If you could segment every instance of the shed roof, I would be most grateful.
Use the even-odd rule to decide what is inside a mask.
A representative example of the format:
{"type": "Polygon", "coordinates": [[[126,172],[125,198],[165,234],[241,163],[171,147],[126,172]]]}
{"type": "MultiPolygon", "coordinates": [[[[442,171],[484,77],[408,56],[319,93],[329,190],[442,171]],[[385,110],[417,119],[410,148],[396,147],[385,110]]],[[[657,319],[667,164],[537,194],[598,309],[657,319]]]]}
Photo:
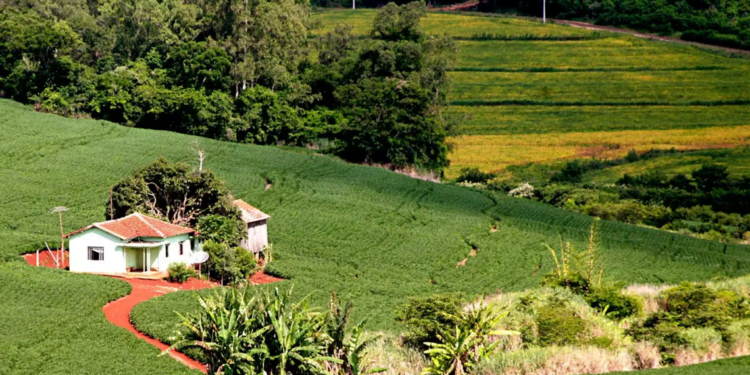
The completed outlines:
{"type": "Polygon", "coordinates": [[[243,212],[242,219],[247,223],[255,222],[269,219],[271,216],[250,205],[241,199],[233,200],[233,204],[237,206],[243,212]]]}
{"type": "Polygon", "coordinates": [[[70,233],[65,236],[68,237],[95,227],[124,240],[129,240],[141,237],[166,238],[184,234],[190,234],[195,232],[193,229],[173,224],[157,219],[146,216],[139,213],[135,213],[122,218],[93,224],[70,233]]]}

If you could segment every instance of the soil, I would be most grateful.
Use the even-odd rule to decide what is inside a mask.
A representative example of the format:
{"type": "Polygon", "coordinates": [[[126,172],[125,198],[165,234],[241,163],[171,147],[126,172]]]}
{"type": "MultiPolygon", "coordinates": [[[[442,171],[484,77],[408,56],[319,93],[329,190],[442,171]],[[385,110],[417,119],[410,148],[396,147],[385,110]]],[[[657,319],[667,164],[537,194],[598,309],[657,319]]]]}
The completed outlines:
{"type": "MultiPolygon", "coordinates": [[[[170,346],[150,337],[149,337],[135,329],[130,320],[130,314],[133,308],[138,304],[154,297],[181,290],[192,290],[203,289],[213,287],[219,285],[202,280],[192,279],[183,284],[171,283],[161,280],[127,279],[122,279],[132,285],[132,290],[130,294],[115,301],[111,302],[103,307],[103,311],[107,320],[116,325],[129,331],[139,338],[145,341],[163,351],[170,346]]],[[[172,350],[168,355],[192,369],[196,369],[206,373],[206,366],[188,357],[182,353],[172,350]]]]}
{"type": "MultiPolygon", "coordinates": [[[[162,351],[170,346],[138,331],[130,321],[130,315],[133,308],[140,303],[161,295],[182,290],[194,290],[205,289],[220,286],[214,282],[196,279],[191,279],[187,282],[182,284],[168,282],[164,280],[159,280],[128,278],[112,276],[106,277],[115,277],[129,283],[132,287],[131,294],[109,303],[103,307],[103,311],[108,321],[117,326],[125,329],[162,351]]],[[[188,367],[207,373],[205,365],[173,349],[168,355],[188,367]]],[[[276,282],[284,280],[266,274],[262,270],[249,278],[250,285],[258,285],[276,282]]],[[[50,252],[45,249],[39,253],[39,267],[57,268],[50,252]]],[[[26,262],[32,266],[36,266],[36,253],[22,255],[26,262]]],[[[68,267],[68,254],[66,250],[64,268],[68,267]]]]}
{"type": "MultiPolygon", "coordinates": [[[[59,249],[54,249],[50,252],[49,250],[45,249],[39,251],[39,267],[57,268],[54,258],[58,256],[59,252],[59,249]]],[[[32,266],[36,266],[36,253],[30,253],[22,256],[27,263],[32,266]]],[[[63,260],[64,260],[62,268],[67,269],[69,265],[69,257],[68,250],[64,252],[63,260]]]]}

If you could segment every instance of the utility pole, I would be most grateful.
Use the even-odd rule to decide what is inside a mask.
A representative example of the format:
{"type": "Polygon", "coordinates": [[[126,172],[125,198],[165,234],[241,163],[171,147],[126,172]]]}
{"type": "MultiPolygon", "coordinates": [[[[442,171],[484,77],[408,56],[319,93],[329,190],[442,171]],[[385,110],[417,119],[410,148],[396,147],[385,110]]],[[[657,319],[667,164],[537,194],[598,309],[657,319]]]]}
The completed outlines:
{"type": "Polygon", "coordinates": [[[356,9],[356,5],[355,1],[357,0],[352,0],[352,9],[356,9]]]}
{"type": "Polygon", "coordinates": [[[546,23],[546,0],[543,0],[543,23],[547,24],[546,23]]]}
{"type": "Polygon", "coordinates": [[[64,267],[64,253],[65,249],[64,244],[64,235],[62,217],[62,212],[67,211],[67,207],[59,206],[52,209],[50,213],[58,213],[59,217],[60,233],[61,237],[61,241],[58,259],[58,264],[57,262],[58,267],[64,267]]]}

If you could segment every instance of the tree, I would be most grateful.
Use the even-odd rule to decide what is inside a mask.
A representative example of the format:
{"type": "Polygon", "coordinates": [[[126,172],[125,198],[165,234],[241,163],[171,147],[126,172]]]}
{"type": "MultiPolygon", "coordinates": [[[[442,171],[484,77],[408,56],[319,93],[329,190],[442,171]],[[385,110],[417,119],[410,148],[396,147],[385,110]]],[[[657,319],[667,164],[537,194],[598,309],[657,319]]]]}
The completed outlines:
{"type": "Polygon", "coordinates": [[[366,79],[359,83],[340,87],[335,93],[344,114],[348,119],[348,123],[342,130],[338,138],[339,144],[338,154],[350,161],[391,164],[395,167],[415,165],[431,169],[438,170],[448,165],[447,155],[448,149],[445,143],[446,131],[442,123],[432,116],[430,95],[428,91],[408,81],[366,79]]]}
{"type": "MultiPolygon", "coordinates": [[[[172,163],[162,157],[151,164],[136,171],[133,175],[118,182],[112,189],[112,211],[115,215],[109,219],[119,218],[134,212],[141,212],[164,219],[175,224],[184,225],[195,225],[200,215],[221,215],[232,218],[239,218],[240,213],[231,203],[228,192],[223,181],[218,178],[210,171],[204,171],[198,174],[192,173],[189,166],[183,163],[172,163]]],[[[109,202],[107,202],[107,215],[109,216],[109,202]]]]}
{"type": "Polygon", "coordinates": [[[710,192],[716,189],[727,187],[729,174],[727,171],[727,167],[716,164],[704,164],[701,168],[691,173],[699,190],[703,192],[710,192]]]}
{"type": "Polygon", "coordinates": [[[392,2],[387,4],[379,10],[373,22],[373,27],[371,34],[373,38],[391,41],[403,41],[403,40],[416,42],[423,38],[424,34],[420,28],[420,21],[421,17],[425,16],[427,8],[424,2],[418,1],[399,6],[392,2]]]}

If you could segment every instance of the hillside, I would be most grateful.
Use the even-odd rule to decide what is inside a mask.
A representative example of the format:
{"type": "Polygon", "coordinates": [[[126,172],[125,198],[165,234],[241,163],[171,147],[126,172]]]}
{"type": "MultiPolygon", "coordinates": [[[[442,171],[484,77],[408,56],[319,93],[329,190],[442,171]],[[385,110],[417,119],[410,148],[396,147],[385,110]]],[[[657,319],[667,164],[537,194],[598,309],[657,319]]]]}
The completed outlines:
{"type": "MultiPolygon", "coordinates": [[[[478,191],[416,180],[380,169],[347,164],[328,157],[287,152],[274,148],[222,143],[178,134],[127,128],[104,122],[68,119],[38,113],[10,101],[0,101],[0,127],[8,137],[2,138],[0,224],[4,259],[17,259],[12,255],[33,250],[43,242],[56,240],[56,219],[47,213],[51,206],[65,205],[71,208],[64,218],[67,231],[102,218],[109,184],[162,154],[173,160],[191,161],[190,144],[198,139],[208,150],[207,166],[226,179],[233,193],[272,214],[270,236],[278,255],[272,270],[290,279],[300,294],[315,291],[319,301],[331,288],[356,301],[359,318],[368,317],[372,328],[393,329],[391,311],[408,296],[451,290],[473,293],[523,289],[538,284],[538,277],[552,266],[541,242],[556,242],[560,234],[581,244],[591,219],[539,204],[505,197],[488,197],[478,191]],[[454,264],[467,256],[473,245],[479,252],[460,269],[454,264]],[[274,186],[266,192],[263,178],[269,179],[274,186]],[[492,224],[498,225],[497,233],[489,231],[492,224]],[[543,270],[531,276],[539,263],[543,270]]],[[[91,313],[78,323],[63,318],[79,307],[81,301],[67,299],[74,289],[86,289],[85,284],[101,278],[7,265],[1,266],[3,299],[4,345],[14,348],[11,364],[4,355],[2,367],[59,374],[59,361],[37,361],[34,353],[50,350],[35,343],[35,333],[54,329],[61,345],[67,348],[60,360],[68,364],[94,360],[88,355],[73,358],[75,352],[89,346],[91,341],[75,341],[78,336],[60,337],[73,324],[104,324],[95,307],[123,293],[113,280],[114,292],[91,288],[91,313]],[[62,321],[38,319],[39,315],[61,316],[62,321]]],[[[744,247],[724,245],[616,223],[604,223],[602,249],[609,278],[630,281],[675,281],[746,273],[750,267],[750,259],[744,247]]],[[[115,356],[125,367],[143,361],[150,364],[147,348],[112,327],[102,327],[113,335],[113,344],[99,348],[98,356],[115,356]]],[[[171,312],[163,312],[154,319],[154,323],[170,323],[171,312]]],[[[120,368],[118,363],[105,362],[101,369],[120,368]]],[[[88,331],[77,333],[85,338],[88,331]]]]}
{"type": "MultiPolygon", "coordinates": [[[[452,35],[457,41],[459,49],[458,61],[450,74],[452,112],[460,117],[465,136],[450,139],[457,147],[450,157],[451,165],[447,172],[448,177],[455,177],[462,167],[475,166],[487,171],[501,171],[508,166],[530,162],[548,163],[563,159],[597,156],[602,157],[623,156],[631,149],[671,148],[684,149],[723,148],[747,145],[750,129],[747,117],[750,110],[750,92],[746,90],[750,60],[677,44],[643,40],[633,37],[599,32],[502,16],[429,13],[422,23],[427,33],[452,35]]],[[[317,13],[324,32],[344,22],[353,25],[356,33],[364,36],[375,14],[374,10],[341,11],[317,13]]]]}

